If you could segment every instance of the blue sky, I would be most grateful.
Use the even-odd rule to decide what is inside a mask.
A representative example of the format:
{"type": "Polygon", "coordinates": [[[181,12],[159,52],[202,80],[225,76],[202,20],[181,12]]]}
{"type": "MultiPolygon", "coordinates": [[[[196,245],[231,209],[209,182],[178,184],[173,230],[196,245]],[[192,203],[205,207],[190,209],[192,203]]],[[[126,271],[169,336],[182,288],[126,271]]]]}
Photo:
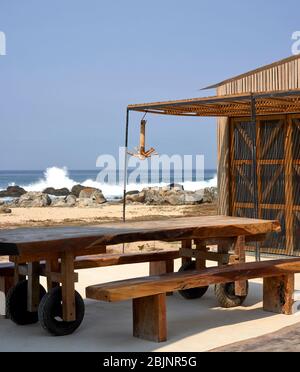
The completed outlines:
{"type": "MultiPolygon", "coordinates": [[[[177,0],[109,0],[53,0],[49,1],[31,0],[0,0],[0,31],[5,32],[7,40],[7,56],[0,56],[0,108],[1,148],[0,169],[44,169],[50,166],[66,166],[72,169],[94,169],[97,156],[104,153],[117,154],[119,146],[123,144],[125,111],[127,104],[169,99],[187,98],[214,94],[214,90],[202,93],[199,88],[264,64],[289,56],[291,52],[291,34],[300,29],[299,12],[299,2],[295,0],[235,1],[177,0]]],[[[181,118],[148,116],[148,143],[161,153],[172,154],[205,154],[206,168],[216,168],[216,127],[214,119],[196,118],[181,118]]],[[[130,135],[132,148],[138,144],[138,125],[141,115],[133,114],[130,135]]]]}

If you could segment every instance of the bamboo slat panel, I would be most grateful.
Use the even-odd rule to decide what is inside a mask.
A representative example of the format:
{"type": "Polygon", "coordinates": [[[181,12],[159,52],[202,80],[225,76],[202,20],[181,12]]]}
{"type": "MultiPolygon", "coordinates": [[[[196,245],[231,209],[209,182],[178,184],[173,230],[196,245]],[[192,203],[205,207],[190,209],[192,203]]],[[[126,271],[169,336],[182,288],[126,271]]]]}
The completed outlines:
{"type": "Polygon", "coordinates": [[[261,70],[240,78],[234,79],[218,87],[217,91],[220,96],[251,92],[253,93],[260,92],[276,91],[297,89],[300,88],[300,63],[299,58],[280,64],[261,70]]]}
{"type": "MultiPolygon", "coordinates": [[[[295,256],[300,256],[300,124],[300,114],[280,115],[269,117],[258,117],[256,126],[257,148],[257,163],[259,218],[266,219],[276,219],[280,221],[282,230],[279,234],[274,234],[261,244],[262,252],[295,256]]],[[[251,145],[251,138],[249,118],[231,119],[230,126],[231,139],[230,156],[231,166],[230,189],[231,211],[234,216],[251,218],[254,214],[253,180],[251,171],[253,164],[250,151],[251,145]]]]}

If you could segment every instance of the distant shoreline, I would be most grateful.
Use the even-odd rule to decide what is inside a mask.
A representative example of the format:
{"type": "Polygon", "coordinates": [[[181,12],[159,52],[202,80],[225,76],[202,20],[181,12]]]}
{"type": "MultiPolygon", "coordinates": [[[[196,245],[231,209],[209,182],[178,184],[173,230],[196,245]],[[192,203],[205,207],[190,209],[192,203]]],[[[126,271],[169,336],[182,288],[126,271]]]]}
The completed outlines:
{"type": "MultiPolygon", "coordinates": [[[[123,194],[123,182],[119,182],[112,184],[100,182],[96,179],[100,170],[68,170],[67,168],[51,167],[44,171],[40,170],[36,171],[15,171],[11,170],[7,171],[0,171],[0,191],[4,190],[9,186],[19,186],[23,188],[27,191],[41,192],[47,188],[53,188],[57,189],[66,188],[70,189],[78,184],[88,187],[93,187],[101,190],[106,198],[110,200],[117,198],[121,198],[123,194]]],[[[141,183],[139,180],[133,183],[129,179],[128,191],[141,190],[148,187],[157,186],[165,186],[173,182],[182,184],[185,190],[190,191],[194,191],[202,189],[206,187],[213,187],[217,186],[217,170],[213,169],[206,169],[204,173],[204,180],[195,182],[191,178],[181,183],[175,179],[160,179],[159,183],[155,182],[141,183]]]]}

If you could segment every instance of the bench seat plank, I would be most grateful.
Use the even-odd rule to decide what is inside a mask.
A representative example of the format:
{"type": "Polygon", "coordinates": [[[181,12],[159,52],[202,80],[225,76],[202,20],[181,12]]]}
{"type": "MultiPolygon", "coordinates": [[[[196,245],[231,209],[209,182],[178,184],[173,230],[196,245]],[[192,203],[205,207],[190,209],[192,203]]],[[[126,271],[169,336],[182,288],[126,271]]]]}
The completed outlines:
{"type": "Polygon", "coordinates": [[[182,290],[222,283],[227,283],[250,279],[279,276],[294,273],[300,273],[300,259],[272,260],[268,261],[239,264],[215,268],[210,268],[205,270],[173,273],[162,275],[138,278],[114,282],[105,284],[93,285],[86,288],[86,297],[92,299],[113,302],[156,295],[173,291],[182,290]]]}

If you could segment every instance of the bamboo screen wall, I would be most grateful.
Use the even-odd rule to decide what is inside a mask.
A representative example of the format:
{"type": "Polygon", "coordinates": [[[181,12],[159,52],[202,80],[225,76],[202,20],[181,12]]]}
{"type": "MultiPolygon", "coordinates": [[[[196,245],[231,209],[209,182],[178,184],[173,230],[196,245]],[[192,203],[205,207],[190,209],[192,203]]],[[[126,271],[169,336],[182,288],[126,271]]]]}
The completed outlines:
{"type": "Polygon", "coordinates": [[[255,201],[253,178],[252,145],[252,140],[255,131],[257,142],[257,167],[256,171],[258,176],[257,187],[259,211],[257,217],[265,219],[277,219],[281,222],[282,232],[271,236],[268,240],[261,244],[261,252],[300,256],[300,115],[283,115],[267,117],[258,117],[256,129],[249,119],[230,119],[230,199],[231,215],[254,218],[254,199],[255,201]]]}
{"type": "Polygon", "coordinates": [[[294,89],[300,88],[300,56],[295,56],[278,62],[247,74],[241,75],[240,77],[233,79],[218,87],[218,95],[228,95],[242,93],[276,91],[294,89]]]}
{"type": "MultiPolygon", "coordinates": [[[[256,131],[257,147],[257,170],[258,181],[257,188],[259,208],[259,218],[276,218],[281,222],[282,228],[281,234],[272,236],[265,242],[261,244],[262,252],[300,256],[300,114],[296,115],[283,115],[258,118],[256,131]]],[[[219,156],[218,177],[220,198],[219,203],[219,213],[253,217],[254,215],[253,169],[251,148],[254,128],[249,119],[241,119],[219,118],[218,123],[218,148],[219,156]]],[[[300,89],[300,56],[293,56],[286,59],[244,74],[216,85],[218,96],[245,93],[265,92],[296,89],[300,89]]]]}

